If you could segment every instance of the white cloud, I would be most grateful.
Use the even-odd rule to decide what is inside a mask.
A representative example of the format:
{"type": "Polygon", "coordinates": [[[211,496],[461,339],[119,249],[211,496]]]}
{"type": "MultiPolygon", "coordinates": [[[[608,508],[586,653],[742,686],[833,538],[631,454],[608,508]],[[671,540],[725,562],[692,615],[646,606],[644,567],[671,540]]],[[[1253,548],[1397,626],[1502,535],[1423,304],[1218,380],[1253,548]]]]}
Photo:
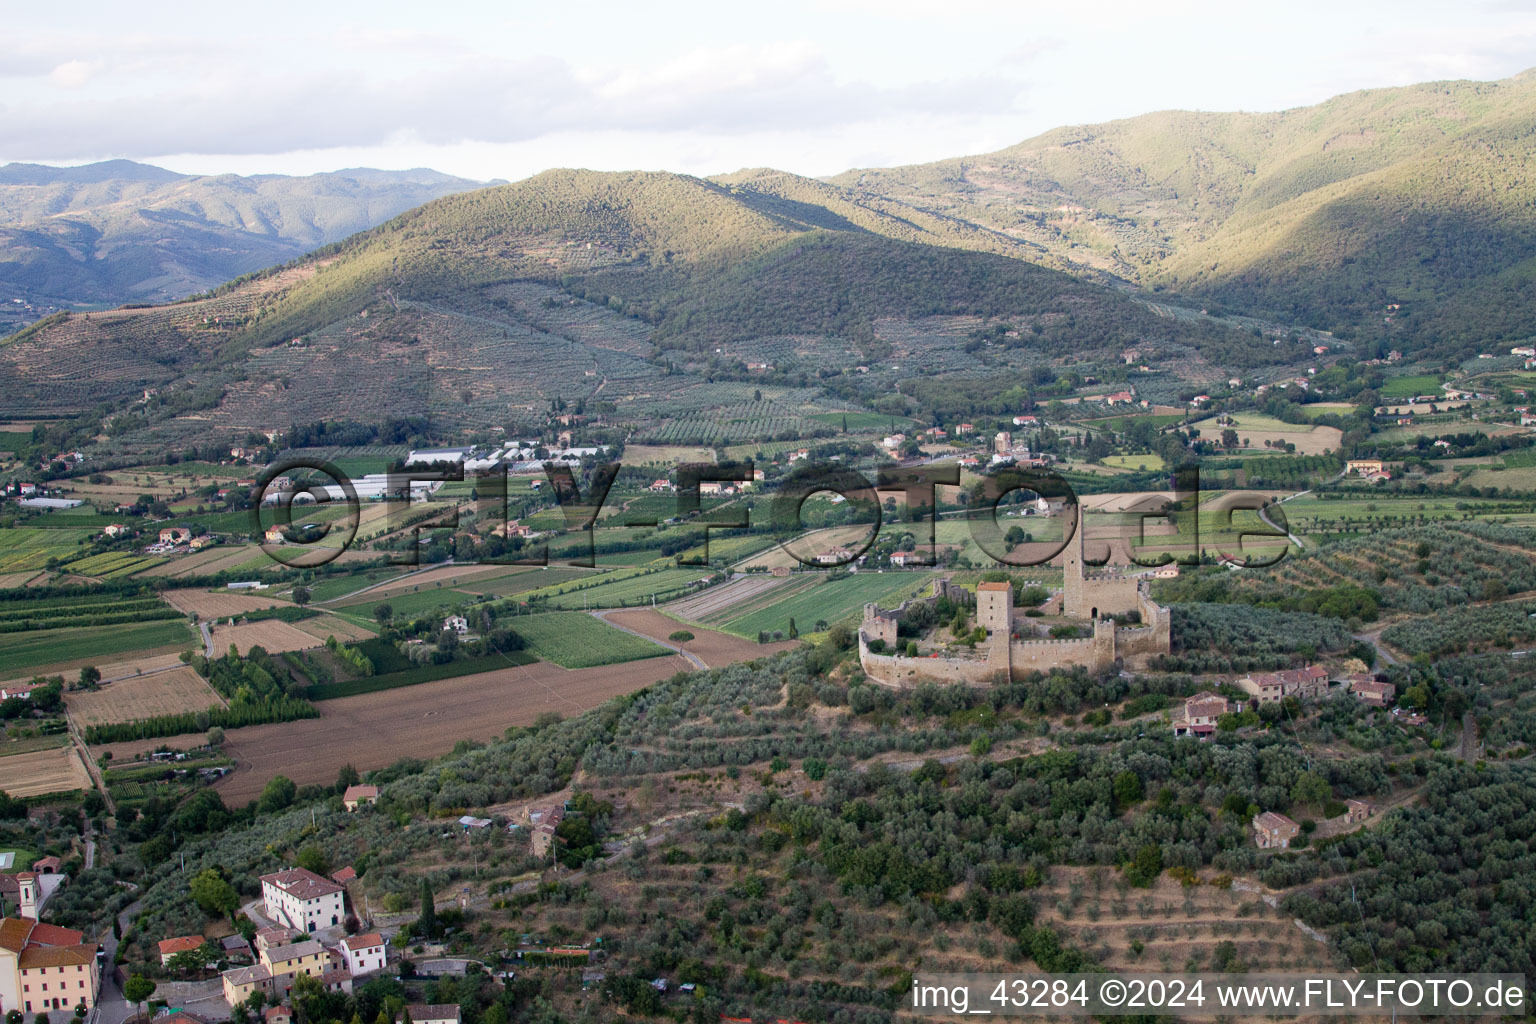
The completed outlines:
{"type": "Polygon", "coordinates": [[[71,60],[54,66],[49,75],[50,81],[61,88],[74,90],[83,87],[93,76],[97,68],[93,63],[80,60],[71,60]]]}

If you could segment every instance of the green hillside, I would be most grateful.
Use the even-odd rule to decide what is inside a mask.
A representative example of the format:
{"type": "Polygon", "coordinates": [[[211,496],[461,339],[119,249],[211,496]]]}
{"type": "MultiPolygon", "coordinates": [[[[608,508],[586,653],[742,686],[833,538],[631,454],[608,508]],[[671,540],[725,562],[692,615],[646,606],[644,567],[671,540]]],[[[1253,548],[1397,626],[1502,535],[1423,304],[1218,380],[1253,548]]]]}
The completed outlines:
{"type": "Polygon", "coordinates": [[[35,386],[10,397],[12,415],[60,414],[100,406],[105,421],[148,387],[173,389],[183,404],[167,409],[164,396],[119,421],[118,434],[269,429],[278,395],[282,426],[324,417],[375,423],[390,415],[433,415],[444,426],[482,424],[547,407],[551,393],[573,398],[599,395],[625,423],[646,423],[713,408],[739,408],[745,394],[717,392],[722,380],[748,380],[746,361],[759,357],[775,369],[745,393],[767,385],[782,417],[826,412],[820,398],[836,389],[838,405],[883,397],[882,413],[905,414],[917,382],[958,374],[982,396],[1002,394],[1082,357],[1116,360],[1122,348],[1149,343],[1187,355],[1187,368],[1250,366],[1283,358],[1265,342],[1209,318],[1162,317],[1128,295],[1008,256],[1014,244],[994,233],[936,215],[905,219],[854,204],[843,189],[767,171],[720,183],[679,175],[558,170],[512,184],[441,198],[290,264],[230,283],[200,300],[158,307],[56,317],[0,343],[0,364],[35,386]],[[860,363],[877,363],[870,373],[833,390],[830,382],[860,363]],[[920,358],[926,373],[900,369],[920,358]]]}
{"type": "Polygon", "coordinates": [[[1442,82],[1348,94],[1315,106],[1265,114],[1162,112],[1105,124],[1061,128],[995,153],[906,168],[851,171],[832,179],[861,199],[871,196],[966,220],[1026,240],[1079,267],[1111,272],[1146,286],[1213,299],[1236,311],[1271,315],[1446,359],[1536,331],[1523,301],[1536,252],[1536,186],[1529,174],[1536,120],[1536,77],[1528,73],[1496,83],[1442,82]]]}

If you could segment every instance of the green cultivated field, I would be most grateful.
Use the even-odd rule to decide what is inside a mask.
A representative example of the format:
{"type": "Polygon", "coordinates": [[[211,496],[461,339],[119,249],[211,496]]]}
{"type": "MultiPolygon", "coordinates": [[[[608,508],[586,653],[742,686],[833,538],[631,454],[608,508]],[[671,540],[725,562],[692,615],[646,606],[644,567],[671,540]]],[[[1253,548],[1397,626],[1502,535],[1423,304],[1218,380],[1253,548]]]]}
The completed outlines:
{"type": "Polygon", "coordinates": [[[134,651],[182,645],[192,646],[196,641],[187,623],[180,619],[135,624],[37,631],[0,635],[0,675],[16,675],[36,667],[62,661],[129,654],[134,651]]]}
{"type": "Polygon", "coordinates": [[[1381,397],[1388,400],[1409,398],[1422,394],[1438,394],[1441,378],[1431,375],[1418,375],[1397,377],[1386,381],[1379,391],[1381,397]]]}
{"type": "Polygon", "coordinates": [[[587,668],[668,655],[668,650],[643,638],[623,632],[585,613],[567,611],[512,617],[501,621],[525,639],[529,652],[542,659],[568,669],[587,668]]]}
{"type": "Polygon", "coordinates": [[[68,559],[79,553],[78,542],[89,537],[89,531],[77,529],[43,529],[28,527],[0,528],[0,572],[12,572],[44,568],[49,558],[68,559]]]}
{"type": "Polygon", "coordinates": [[[730,621],[724,627],[728,632],[754,639],[763,631],[787,630],[792,617],[801,634],[813,632],[817,622],[824,619],[829,625],[848,617],[861,615],[864,603],[876,602],[888,607],[893,607],[925,586],[931,577],[927,574],[862,572],[839,580],[827,580],[783,598],[767,606],[730,621]]]}

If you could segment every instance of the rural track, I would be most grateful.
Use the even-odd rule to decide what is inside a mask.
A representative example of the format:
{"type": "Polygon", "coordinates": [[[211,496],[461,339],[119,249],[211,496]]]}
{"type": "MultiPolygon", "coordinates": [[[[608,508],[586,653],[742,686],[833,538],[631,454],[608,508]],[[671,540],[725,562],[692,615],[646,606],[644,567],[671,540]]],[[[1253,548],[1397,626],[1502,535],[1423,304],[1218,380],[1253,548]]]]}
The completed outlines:
{"type": "Polygon", "coordinates": [[[331,605],[383,587],[391,586],[418,574],[456,564],[454,558],[450,557],[441,563],[434,563],[425,567],[412,570],[403,574],[373,583],[348,593],[320,602],[316,604],[331,605]]]}
{"type": "Polygon", "coordinates": [[[76,724],[70,716],[65,717],[71,739],[76,751],[93,783],[103,797],[107,811],[111,816],[116,817],[115,805],[98,767],[90,755],[89,750],[76,724]]]}
{"type": "Polygon", "coordinates": [[[707,670],[710,666],[696,655],[671,642],[653,637],[610,620],[606,617],[613,609],[607,610],[593,610],[587,613],[612,627],[634,636],[647,640],[674,652],[681,656],[698,670],[707,670]]]}

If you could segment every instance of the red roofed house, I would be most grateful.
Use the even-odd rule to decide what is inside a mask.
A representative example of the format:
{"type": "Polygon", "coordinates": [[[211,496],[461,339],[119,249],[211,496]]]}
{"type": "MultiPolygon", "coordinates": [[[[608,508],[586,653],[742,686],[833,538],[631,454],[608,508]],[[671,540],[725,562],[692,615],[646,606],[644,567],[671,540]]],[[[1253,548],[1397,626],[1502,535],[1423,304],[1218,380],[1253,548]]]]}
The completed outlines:
{"type": "Polygon", "coordinates": [[[265,910],[268,917],[283,922],[302,932],[311,933],[319,929],[340,924],[344,918],[344,887],[303,868],[294,868],[261,877],[265,910]]]}
{"type": "MultiPolygon", "coordinates": [[[[95,1007],[99,985],[96,964],[97,944],[84,942],[83,933],[18,917],[0,919],[0,1008],[7,1012],[17,1010],[30,1014],[72,1009],[79,1006],[95,1007]]],[[[31,878],[25,873],[18,878],[31,878]]]]}
{"type": "Polygon", "coordinates": [[[344,806],[349,813],[358,809],[363,804],[371,805],[377,802],[379,792],[378,787],[370,785],[352,785],[347,788],[343,796],[344,806]]]}
{"type": "Polygon", "coordinates": [[[355,868],[349,865],[342,868],[332,873],[331,879],[339,884],[345,886],[358,877],[355,868]]]}
{"type": "Polygon", "coordinates": [[[158,949],[162,966],[168,965],[171,959],[180,953],[200,948],[205,940],[201,935],[166,938],[158,943],[158,949]]]}
{"type": "Polygon", "coordinates": [[[286,1005],[269,1006],[263,1013],[264,1024],[292,1024],[293,1016],[292,1012],[286,1005]]]}
{"type": "Polygon", "coordinates": [[[31,868],[33,872],[42,873],[60,873],[61,861],[57,856],[46,856],[34,862],[31,868]]]}

